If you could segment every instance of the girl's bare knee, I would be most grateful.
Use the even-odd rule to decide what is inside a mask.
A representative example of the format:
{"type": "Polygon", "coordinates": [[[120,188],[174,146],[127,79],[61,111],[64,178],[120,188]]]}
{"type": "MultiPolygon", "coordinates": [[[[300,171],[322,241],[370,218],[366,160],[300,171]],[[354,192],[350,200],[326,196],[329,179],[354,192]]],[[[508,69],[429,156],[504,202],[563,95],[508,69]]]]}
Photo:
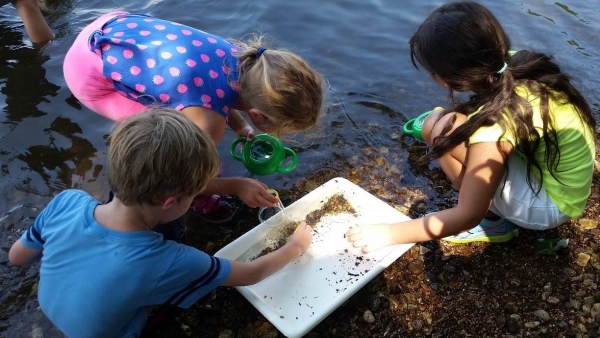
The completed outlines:
{"type": "Polygon", "coordinates": [[[433,110],[425,119],[422,129],[422,136],[426,143],[430,145],[432,144],[432,141],[436,135],[432,135],[435,126],[439,123],[438,119],[439,120],[442,110],[433,110]]]}
{"type": "Polygon", "coordinates": [[[426,142],[431,145],[435,138],[441,135],[448,135],[465,122],[467,118],[464,114],[453,112],[440,117],[442,110],[432,112],[426,119],[424,123],[423,130],[423,135],[426,142]],[[446,126],[452,121],[452,127],[448,130],[446,126]]]}

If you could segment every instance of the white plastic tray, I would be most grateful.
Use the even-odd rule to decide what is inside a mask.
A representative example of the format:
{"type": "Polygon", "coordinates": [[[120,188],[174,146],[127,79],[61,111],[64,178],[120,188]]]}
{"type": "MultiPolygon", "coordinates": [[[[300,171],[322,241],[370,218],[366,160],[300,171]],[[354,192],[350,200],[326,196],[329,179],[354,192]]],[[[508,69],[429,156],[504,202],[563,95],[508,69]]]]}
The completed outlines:
{"type": "MultiPolygon", "coordinates": [[[[345,237],[345,232],[353,226],[380,222],[386,223],[409,220],[408,217],[344,178],[336,178],[327,182],[284,209],[285,218],[295,220],[303,220],[308,213],[321,208],[324,203],[336,193],[341,193],[356,211],[356,216],[345,213],[323,216],[316,226],[311,245],[306,253],[272,276],[255,285],[235,288],[269,320],[269,321],[287,337],[301,337],[313,328],[340,305],[415,244],[396,245],[378,250],[369,254],[364,254],[358,249],[352,247],[345,237]]],[[[232,260],[247,261],[255,257],[277,237],[281,220],[279,213],[254,228],[216,253],[215,256],[232,260]]]]}

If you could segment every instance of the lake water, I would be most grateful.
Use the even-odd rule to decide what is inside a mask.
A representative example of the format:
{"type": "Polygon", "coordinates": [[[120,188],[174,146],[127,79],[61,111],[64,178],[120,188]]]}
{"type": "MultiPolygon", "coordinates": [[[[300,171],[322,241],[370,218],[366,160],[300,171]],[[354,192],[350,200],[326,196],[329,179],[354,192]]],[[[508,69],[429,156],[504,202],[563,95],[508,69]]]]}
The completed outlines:
{"type": "MultiPolygon", "coordinates": [[[[16,12],[10,4],[0,10],[0,195],[0,337],[61,337],[37,309],[35,297],[38,267],[18,268],[8,264],[7,252],[10,246],[54,195],[67,188],[84,189],[103,201],[108,197],[106,171],[106,138],[112,122],[81,106],[71,95],[62,76],[63,57],[79,31],[99,15],[118,9],[149,14],[193,26],[224,37],[239,38],[250,32],[264,32],[274,44],[298,52],[331,83],[329,108],[318,129],[291,136],[284,142],[299,153],[299,166],[289,174],[276,174],[260,179],[279,191],[283,200],[289,203],[333,177],[346,177],[391,204],[407,212],[434,210],[454,201],[455,192],[447,186],[435,165],[423,168],[414,164],[414,159],[423,154],[423,149],[410,138],[402,136],[401,127],[409,119],[446,101],[446,93],[410,63],[408,40],[417,26],[431,10],[446,1],[353,0],[349,1],[284,1],[272,0],[250,1],[165,1],[65,0],[47,18],[58,38],[41,49],[34,49],[28,41],[16,12]]],[[[598,1],[570,0],[561,2],[530,0],[518,2],[506,0],[480,1],[494,12],[511,38],[514,49],[533,49],[553,54],[563,69],[572,75],[600,121],[600,7],[598,1]]],[[[234,136],[229,131],[220,146],[226,175],[251,176],[240,163],[231,159],[227,149],[234,136]]],[[[231,233],[217,245],[217,249],[248,230],[247,226],[231,233]]]]}

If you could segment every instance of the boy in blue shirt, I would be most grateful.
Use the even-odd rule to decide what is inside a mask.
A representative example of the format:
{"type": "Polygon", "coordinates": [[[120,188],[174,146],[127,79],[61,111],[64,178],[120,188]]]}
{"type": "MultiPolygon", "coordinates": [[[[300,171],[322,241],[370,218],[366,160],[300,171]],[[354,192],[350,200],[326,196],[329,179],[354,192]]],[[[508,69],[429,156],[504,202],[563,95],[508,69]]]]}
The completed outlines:
{"type": "Polygon", "coordinates": [[[162,304],[187,308],[203,296],[220,285],[230,286],[255,284],[279,270],[306,251],[312,239],[309,226],[303,223],[282,248],[250,262],[239,262],[213,257],[195,248],[164,239],[162,235],[152,230],[157,224],[168,225],[186,213],[192,200],[219,171],[219,162],[216,148],[208,136],[182,114],[163,108],[157,108],[147,113],[136,115],[117,125],[110,138],[108,157],[108,179],[114,197],[108,204],[101,204],[88,194],[79,190],[66,190],[55,197],[39,215],[32,226],[12,246],[9,253],[10,263],[17,265],[29,264],[41,258],[38,298],[42,310],[63,333],[70,337],[139,337],[152,306],[162,304]]]}

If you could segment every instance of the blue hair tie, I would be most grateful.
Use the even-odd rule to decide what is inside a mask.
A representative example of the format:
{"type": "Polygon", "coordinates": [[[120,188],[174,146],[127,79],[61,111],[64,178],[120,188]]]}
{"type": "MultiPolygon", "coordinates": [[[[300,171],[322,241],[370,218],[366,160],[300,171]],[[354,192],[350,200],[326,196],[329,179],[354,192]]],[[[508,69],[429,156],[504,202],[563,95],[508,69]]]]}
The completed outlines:
{"type": "Polygon", "coordinates": [[[507,68],[507,63],[504,63],[503,67],[495,73],[499,74],[502,74],[507,68]]]}
{"type": "Polygon", "coordinates": [[[256,58],[259,58],[262,54],[263,52],[267,50],[267,49],[261,46],[261,47],[258,48],[256,52],[256,58]]]}

